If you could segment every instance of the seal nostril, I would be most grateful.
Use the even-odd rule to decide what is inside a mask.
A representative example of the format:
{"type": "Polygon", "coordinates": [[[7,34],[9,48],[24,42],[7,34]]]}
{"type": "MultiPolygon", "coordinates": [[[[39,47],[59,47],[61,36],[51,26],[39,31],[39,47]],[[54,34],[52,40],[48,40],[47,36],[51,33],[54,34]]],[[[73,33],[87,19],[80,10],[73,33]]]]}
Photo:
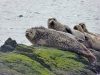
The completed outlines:
{"type": "Polygon", "coordinates": [[[85,26],[81,25],[82,28],[85,28],[83,27],[85,26]]]}
{"type": "Polygon", "coordinates": [[[73,28],[76,30],[78,30],[76,26],[73,28]]]}
{"type": "Polygon", "coordinates": [[[51,25],[54,26],[54,22],[52,20],[51,25]]]}

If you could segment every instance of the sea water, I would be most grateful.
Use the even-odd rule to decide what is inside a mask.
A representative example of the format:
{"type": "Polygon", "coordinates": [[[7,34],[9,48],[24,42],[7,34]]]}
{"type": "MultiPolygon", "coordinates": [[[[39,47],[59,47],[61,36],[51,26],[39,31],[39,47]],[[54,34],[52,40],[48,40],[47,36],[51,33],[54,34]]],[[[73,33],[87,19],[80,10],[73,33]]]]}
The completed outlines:
{"type": "Polygon", "coordinates": [[[43,26],[47,28],[47,22],[48,18],[53,17],[57,18],[57,20],[63,24],[67,25],[71,28],[73,28],[73,26],[81,22],[84,22],[86,25],[89,31],[95,33],[99,33],[100,35],[100,1],[98,0],[0,0],[0,47],[3,44],[6,39],[10,37],[18,42],[18,43],[22,43],[27,45],[31,45],[31,43],[26,39],[25,34],[26,29],[37,26],[43,26]]]}

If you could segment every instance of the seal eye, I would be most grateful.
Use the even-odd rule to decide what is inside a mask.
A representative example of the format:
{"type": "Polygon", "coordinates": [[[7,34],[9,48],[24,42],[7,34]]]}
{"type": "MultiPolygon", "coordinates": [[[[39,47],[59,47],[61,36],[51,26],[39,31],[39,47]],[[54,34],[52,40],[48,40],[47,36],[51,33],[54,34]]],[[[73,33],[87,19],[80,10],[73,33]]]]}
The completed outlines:
{"type": "Polygon", "coordinates": [[[55,21],[55,17],[53,20],[55,21]]]}
{"type": "Polygon", "coordinates": [[[51,20],[50,18],[49,21],[51,20]]]}

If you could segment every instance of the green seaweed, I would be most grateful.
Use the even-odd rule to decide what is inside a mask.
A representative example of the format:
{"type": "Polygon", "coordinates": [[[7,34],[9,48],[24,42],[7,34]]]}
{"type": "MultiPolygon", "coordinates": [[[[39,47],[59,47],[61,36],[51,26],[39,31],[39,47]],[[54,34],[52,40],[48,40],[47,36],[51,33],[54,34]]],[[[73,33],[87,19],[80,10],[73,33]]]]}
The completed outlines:
{"type": "MultiPolygon", "coordinates": [[[[37,75],[46,75],[44,74],[49,75],[50,75],[50,71],[43,66],[39,63],[34,60],[33,60],[26,56],[20,54],[10,53],[4,56],[2,56],[3,60],[2,59],[2,64],[10,68],[11,69],[12,69],[22,74],[31,75],[35,74],[34,75],[36,74],[37,75]]],[[[0,60],[1,60],[1,59],[0,58],[0,60]]]]}
{"type": "Polygon", "coordinates": [[[2,70],[6,71],[7,73],[11,72],[14,73],[18,75],[86,75],[84,74],[90,75],[91,72],[91,75],[96,75],[88,68],[87,67],[89,62],[88,61],[86,57],[85,59],[85,57],[72,52],[60,50],[55,48],[45,47],[41,47],[43,46],[39,47],[27,46],[22,44],[18,44],[15,49],[11,52],[5,53],[0,52],[0,62],[5,66],[7,67],[2,70]]]}

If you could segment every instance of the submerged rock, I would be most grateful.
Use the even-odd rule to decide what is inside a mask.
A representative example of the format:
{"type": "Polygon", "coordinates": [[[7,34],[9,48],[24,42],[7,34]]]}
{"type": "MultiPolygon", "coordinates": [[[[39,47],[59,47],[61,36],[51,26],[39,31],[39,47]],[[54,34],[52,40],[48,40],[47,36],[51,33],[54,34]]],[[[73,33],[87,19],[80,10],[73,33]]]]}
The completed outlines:
{"type": "Polygon", "coordinates": [[[23,15],[19,15],[18,17],[23,17],[23,15]]]}

